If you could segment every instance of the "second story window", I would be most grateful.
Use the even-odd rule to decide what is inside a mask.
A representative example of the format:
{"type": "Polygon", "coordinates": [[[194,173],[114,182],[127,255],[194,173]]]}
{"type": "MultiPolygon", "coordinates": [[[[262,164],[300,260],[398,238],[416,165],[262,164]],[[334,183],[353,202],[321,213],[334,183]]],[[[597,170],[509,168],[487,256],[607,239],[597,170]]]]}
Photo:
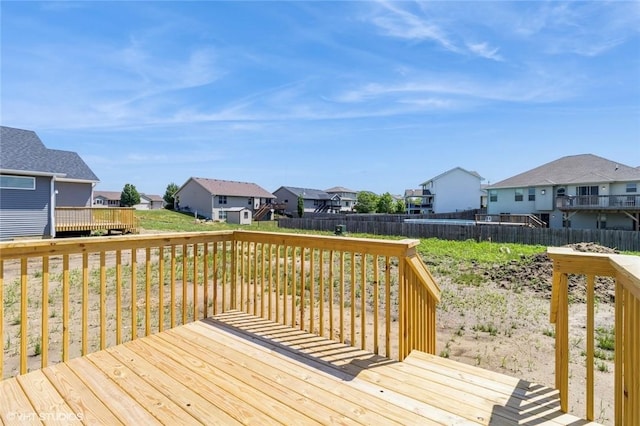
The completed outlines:
{"type": "Polygon", "coordinates": [[[227,204],[227,196],[221,195],[219,196],[218,197],[218,203],[221,204],[227,204]]]}
{"type": "Polygon", "coordinates": [[[535,188],[529,188],[528,191],[528,201],[535,201],[535,188]]]}
{"type": "Polygon", "coordinates": [[[515,200],[516,202],[521,201],[523,201],[523,196],[524,190],[521,188],[517,188],[519,189],[515,189],[515,200]]]}
{"type": "Polygon", "coordinates": [[[498,200],[497,190],[493,189],[491,190],[489,190],[489,202],[497,202],[498,200]]]}
{"type": "Polygon", "coordinates": [[[626,186],[626,192],[629,193],[633,193],[637,192],[637,184],[635,183],[627,183],[626,186]]]}

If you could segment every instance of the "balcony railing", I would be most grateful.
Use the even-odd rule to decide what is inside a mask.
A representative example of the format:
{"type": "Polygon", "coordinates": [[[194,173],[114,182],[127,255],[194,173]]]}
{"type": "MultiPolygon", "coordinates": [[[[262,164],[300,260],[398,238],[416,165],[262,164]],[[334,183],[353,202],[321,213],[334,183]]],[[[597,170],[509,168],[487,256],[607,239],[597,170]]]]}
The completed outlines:
{"type": "Polygon", "coordinates": [[[547,253],[553,261],[553,281],[550,316],[551,322],[556,324],[556,388],[560,390],[561,407],[564,412],[568,411],[569,377],[569,323],[568,274],[578,274],[586,276],[587,314],[586,337],[587,346],[586,355],[586,417],[590,420],[594,420],[594,345],[595,337],[594,310],[596,304],[594,290],[596,277],[613,277],[615,281],[615,342],[614,377],[615,425],[640,425],[640,346],[640,257],[636,256],[579,253],[567,248],[550,248],[547,253]]]}
{"type": "Polygon", "coordinates": [[[526,226],[536,228],[543,228],[547,226],[547,224],[534,215],[530,214],[476,214],[475,217],[476,224],[481,225],[485,224],[521,226],[526,226]]]}
{"type": "Polygon", "coordinates": [[[56,207],[55,212],[55,224],[56,232],[62,232],[97,231],[101,230],[110,231],[116,230],[124,233],[137,232],[137,222],[134,208],[121,208],[117,207],[109,208],[73,207],[56,207]]]}
{"type": "Polygon", "coordinates": [[[631,195],[595,195],[573,196],[562,196],[556,198],[556,208],[563,210],[585,210],[589,209],[604,210],[616,210],[625,209],[640,210],[640,195],[633,194],[631,195]]]}
{"type": "Polygon", "coordinates": [[[435,307],[439,297],[439,288],[416,252],[417,240],[396,241],[235,231],[164,234],[0,243],[0,338],[5,348],[0,353],[0,378],[17,374],[82,355],[226,311],[239,310],[343,342],[393,359],[402,360],[414,349],[435,353],[435,307]]]}

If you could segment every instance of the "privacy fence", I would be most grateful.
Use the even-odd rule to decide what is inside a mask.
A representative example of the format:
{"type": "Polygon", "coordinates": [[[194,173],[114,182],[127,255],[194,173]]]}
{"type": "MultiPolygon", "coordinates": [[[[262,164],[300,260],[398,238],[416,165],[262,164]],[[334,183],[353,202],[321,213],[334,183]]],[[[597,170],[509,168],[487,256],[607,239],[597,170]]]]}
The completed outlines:
{"type": "Polygon", "coordinates": [[[624,251],[640,251],[640,232],[634,231],[612,230],[560,229],[536,228],[529,228],[518,226],[490,225],[425,224],[417,223],[408,223],[394,219],[386,220],[381,216],[365,221],[355,215],[349,215],[336,218],[294,218],[278,219],[279,227],[323,231],[334,231],[338,225],[344,225],[344,232],[351,233],[360,233],[378,235],[395,235],[413,238],[434,238],[463,241],[470,239],[478,241],[491,241],[499,243],[509,243],[534,244],[549,246],[562,246],[568,244],[583,242],[593,242],[608,247],[624,251]]]}

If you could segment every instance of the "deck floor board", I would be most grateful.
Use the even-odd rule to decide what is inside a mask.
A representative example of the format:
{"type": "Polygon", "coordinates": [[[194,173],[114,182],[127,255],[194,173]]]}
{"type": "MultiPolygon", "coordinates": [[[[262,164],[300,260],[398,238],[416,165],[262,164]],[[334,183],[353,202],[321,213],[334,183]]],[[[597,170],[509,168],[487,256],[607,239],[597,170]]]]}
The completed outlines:
{"type": "Polygon", "coordinates": [[[0,423],[9,424],[19,413],[32,424],[40,424],[41,415],[78,415],[83,423],[106,424],[257,424],[261,425],[294,424],[324,424],[365,425],[378,424],[513,425],[580,425],[588,422],[560,411],[557,391],[529,382],[415,351],[404,362],[398,362],[296,329],[238,312],[230,312],[182,326],[0,382],[0,423]]]}

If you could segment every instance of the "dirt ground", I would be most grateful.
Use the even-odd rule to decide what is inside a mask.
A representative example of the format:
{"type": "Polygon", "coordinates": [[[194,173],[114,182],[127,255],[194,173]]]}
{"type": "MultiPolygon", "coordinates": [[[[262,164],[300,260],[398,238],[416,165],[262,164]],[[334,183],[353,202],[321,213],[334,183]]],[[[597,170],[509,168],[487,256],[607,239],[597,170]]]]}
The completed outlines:
{"type": "MultiPolygon", "coordinates": [[[[542,253],[521,262],[490,270],[477,269],[471,272],[485,276],[487,281],[479,286],[461,286],[447,277],[436,277],[442,289],[442,300],[438,308],[437,319],[438,328],[437,353],[441,356],[555,388],[555,337],[554,325],[549,322],[552,265],[546,254],[542,253]]],[[[572,276],[569,283],[570,293],[570,333],[569,410],[579,417],[586,417],[585,395],[586,391],[586,315],[584,281],[572,276]]],[[[613,424],[613,351],[599,348],[598,340],[596,346],[594,403],[595,421],[606,424],[613,424]]],[[[614,309],[613,302],[614,288],[612,280],[598,278],[596,284],[595,322],[598,336],[612,333],[614,322],[614,309]]],[[[597,252],[616,252],[604,247],[585,243],[572,246],[575,250],[597,252]]]]}
{"type": "MultiPolygon", "coordinates": [[[[505,266],[489,268],[471,265],[466,272],[483,278],[474,284],[454,282],[449,276],[434,274],[442,290],[442,299],[437,312],[437,355],[555,388],[554,327],[549,321],[552,265],[546,254],[542,253],[505,266]]],[[[586,349],[585,331],[586,317],[584,283],[572,276],[570,282],[570,412],[583,418],[586,414],[585,393],[586,374],[584,353],[586,349]]],[[[595,420],[605,424],[613,424],[613,351],[598,348],[596,343],[596,349],[600,356],[596,361],[595,374],[595,420]]],[[[19,314],[19,295],[13,294],[18,289],[6,281],[3,302],[5,306],[5,377],[18,372],[18,360],[15,337],[20,327],[19,314]]],[[[613,282],[600,278],[597,282],[596,326],[602,333],[611,332],[614,323],[613,282]]],[[[96,294],[100,288],[92,287],[90,294],[89,319],[90,352],[99,348],[99,299],[96,294]]],[[[73,272],[71,279],[71,319],[77,326],[82,307],[80,277],[73,272]]],[[[48,317],[50,334],[58,336],[61,325],[61,314],[59,310],[50,310],[48,317]]],[[[49,363],[59,362],[61,342],[56,338],[51,338],[49,352],[49,363]]],[[[79,330],[74,330],[71,337],[71,357],[80,355],[80,341],[79,330]]],[[[576,250],[599,252],[614,252],[609,249],[592,244],[573,245],[576,250]]],[[[107,328],[115,328],[114,306],[110,303],[106,310],[107,328]]],[[[132,319],[129,312],[123,312],[124,333],[129,333],[132,319]]],[[[28,361],[29,369],[39,368],[40,357],[31,355],[28,361]]],[[[137,296],[138,318],[146,307],[140,292],[137,296]]],[[[43,296],[36,292],[29,295],[30,302],[40,309],[38,301],[43,296]]],[[[28,343],[30,354],[34,353],[37,343],[37,336],[31,336],[28,343]]],[[[61,290],[60,286],[51,284],[49,294],[59,298],[61,290]]],[[[51,271],[52,277],[61,273],[60,264],[52,264],[51,271]]],[[[29,321],[29,327],[36,326],[40,317],[37,312],[29,321]]],[[[107,346],[115,344],[113,333],[107,336],[107,346]]],[[[155,315],[159,308],[156,298],[150,311],[155,315]]],[[[144,335],[143,323],[138,321],[138,335],[144,335]]],[[[145,254],[141,254],[139,260],[141,267],[145,254]]],[[[439,269],[426,261],[433,271],[439,269]]],[[[33,276],[37,283],[41,277],[33,276]]],[[[190,286],[186,294],[192,295],[190,286]]],[[[164,320],[168,327],[168,315],[164,320]]],[[[124,293],[125,304],[128,295],[124,293]]],[[[97,282],[92,276],[91,283],[97,282]]]]}

